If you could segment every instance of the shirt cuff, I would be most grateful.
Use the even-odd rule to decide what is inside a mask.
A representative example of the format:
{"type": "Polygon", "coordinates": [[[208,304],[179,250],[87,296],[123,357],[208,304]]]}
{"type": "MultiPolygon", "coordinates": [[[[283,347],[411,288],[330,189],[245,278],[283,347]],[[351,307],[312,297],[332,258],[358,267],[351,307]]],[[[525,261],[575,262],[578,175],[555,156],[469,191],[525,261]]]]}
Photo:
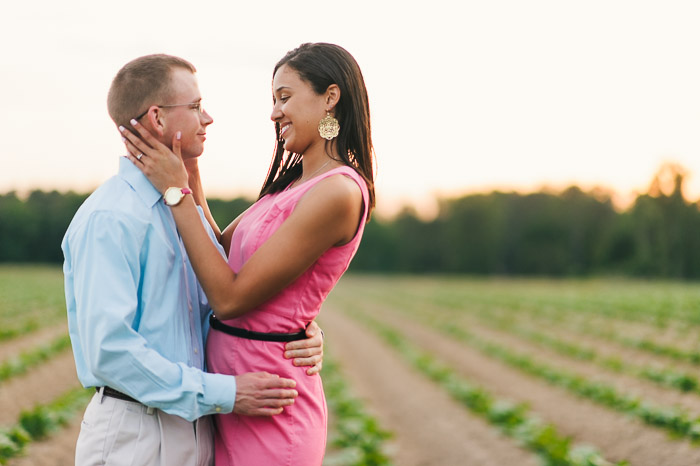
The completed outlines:
{"type": "Polygon", "coordinates": [[[204,393],[204,404],[210,406],[210,410],[207,414],[231,413],[233,410],[236,394],[236,384],[235,377],[230,375],[206,373],[206,389],[204,393]]]}

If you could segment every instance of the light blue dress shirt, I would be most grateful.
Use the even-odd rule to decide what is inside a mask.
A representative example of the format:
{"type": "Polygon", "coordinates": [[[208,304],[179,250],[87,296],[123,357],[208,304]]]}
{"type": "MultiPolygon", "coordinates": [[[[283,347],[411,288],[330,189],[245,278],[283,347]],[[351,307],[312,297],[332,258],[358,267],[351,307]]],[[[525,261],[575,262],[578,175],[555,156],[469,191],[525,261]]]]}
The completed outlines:
{"type": "MultiPolygon", "coordinates": [[[[163,203],[161,195],[141,172],[127,158],[121,158],[118,174],[99,187],[82,205],[71,222],[63,241],[65,288],[69,330],[79,379],[85,387],[108,386],[151,406],[191,421],[206,414],[232,412],[236,390],[235,377],[204,372],[204,342],[208,328],[209,305],[196,279],[169,208],[163,203]]],[[[200,209],[200,216],[214,242],[215,237],[200,209]]]]}

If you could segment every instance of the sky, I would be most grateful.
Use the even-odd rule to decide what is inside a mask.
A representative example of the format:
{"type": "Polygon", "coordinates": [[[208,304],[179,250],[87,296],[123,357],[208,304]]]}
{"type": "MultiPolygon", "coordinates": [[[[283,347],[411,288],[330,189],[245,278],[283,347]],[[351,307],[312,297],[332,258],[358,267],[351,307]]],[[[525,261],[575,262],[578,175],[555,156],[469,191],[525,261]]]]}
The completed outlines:
{"type": "Polygon", "coordinates": [[[559,190],[574,183],[588,190],[599,185],[614,192],[620,204],[647,189],[656,171],[665,162],[680,163],[688,172],[686,196],[697,201],[700,193],[700,1],[553,0],[435,1],[270,1],[262,2],[154,0],[121,2],[28,0],[0,6],[0,86],[4,92],[0,102],[0,192],[42,189],[89,191],[114,174],[124,146],[106,111],[106,96],[112,78],[127,61],[149,53],[167,53],[184,57],[196,65],[205,109],[214,117],[200,164],[207,195],[219,197],[256,196],[273,155],[274,133],[270,117],[272,67],[286,52],[305,42],[333,42],[347,49],[359,62],[368,89],[377,162],[376,181],[378,212],[389,215],[408,204],[428,215],[435,210],[437,199],[496,189],[530,191],[546,186],[559,190]]]}

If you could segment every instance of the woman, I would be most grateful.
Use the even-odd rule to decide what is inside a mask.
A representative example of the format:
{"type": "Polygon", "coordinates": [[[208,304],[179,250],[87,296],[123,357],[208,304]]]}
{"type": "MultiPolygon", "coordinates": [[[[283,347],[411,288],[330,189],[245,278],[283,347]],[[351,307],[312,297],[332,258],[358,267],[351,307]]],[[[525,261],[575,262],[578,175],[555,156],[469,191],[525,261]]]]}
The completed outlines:
{"type": "Polygon", "coordinates": [[[299,395],[294,404],[273,418],[256,418],[226,414],[217,418],[216,465],[320,465],[325,451],[327,414],[320,376],[305,376],[303,368],[290,366],[282,357],[281,343],[271,341],[299,331],[316,316],[325,298],[348,266],[357,249],[366,222],[374,205],[372,145],[367,93],[359,67],[350,53],[333,44],[304,44],[288,53],[274,68],[272,89],[274,105],[271,117],[275,124],[277,139],[274,157],[258,201],[224,230],[221,238],[228,255],[228,264],[206,239],[192,196],[186,196],[188,173],[178,156],[179,140],[173,142],[174,153],[153,139],[136,121],[131,123],[151,147],[125,131],[130,158],[160,191],[179,202],[171,208],[191,261],[216,316],[207,344],[208,369],[222,374],[264,370],[296,380],[299,395]]]}

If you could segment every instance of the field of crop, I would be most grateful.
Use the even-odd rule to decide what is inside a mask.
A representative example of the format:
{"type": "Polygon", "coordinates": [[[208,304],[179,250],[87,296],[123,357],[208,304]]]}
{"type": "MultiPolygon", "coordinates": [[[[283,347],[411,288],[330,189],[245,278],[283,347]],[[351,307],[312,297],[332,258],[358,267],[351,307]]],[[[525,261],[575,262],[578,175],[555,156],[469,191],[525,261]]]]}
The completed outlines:
{"type": "MultiPolygon", "coordinates": [[[[687,283],[611,279],[575,280],[482,279],[449,277],[393,277],[345,276],[325,305],[319,321],[326,334],[327,355],[323,374],[330,415],[329,447],[324,465],[599,465],[614,464],[680,466],[700,465],[700,285],[687,283]]],[[[77,381],[66,332],[60,267],[0,267],[0,465],[70,465],[83,408],[90,394],[77,381]]]]}

